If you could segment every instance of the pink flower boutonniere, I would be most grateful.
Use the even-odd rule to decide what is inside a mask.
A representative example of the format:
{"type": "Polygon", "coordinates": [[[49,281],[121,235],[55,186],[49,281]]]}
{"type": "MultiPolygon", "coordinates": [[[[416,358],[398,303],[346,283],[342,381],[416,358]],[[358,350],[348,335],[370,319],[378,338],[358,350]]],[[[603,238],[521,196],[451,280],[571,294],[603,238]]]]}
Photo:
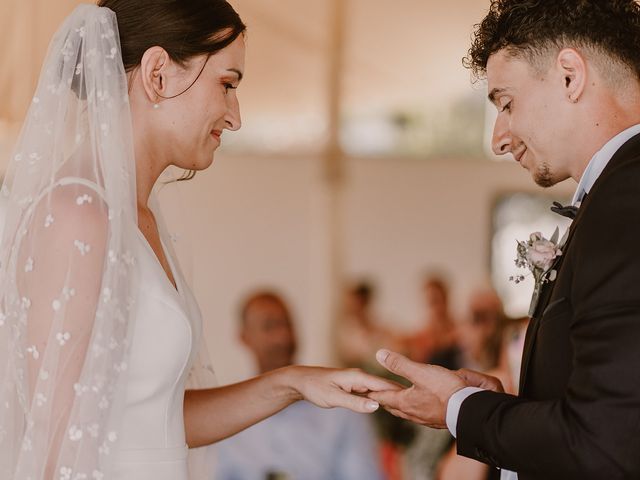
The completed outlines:
{"type": "MultiPolygon", "coordinates": [[[[532,233],[528,241],[517,241],[517,257],[514,262],[518,268],[528,268],[533,276],[535,284],[532,298],[529,310],[529,317],[534,314],[539,298],[542,287],[545,283],[555,281],[558,272],[553,268],[558,257],[562,255],[561,245],[558,242],[559,230],[557,227],[551,239],[545,239],[540,232],[532,233]]],[[[525,275],[510,276],[510,280],[519,283],[525,279],[525,275]]]]}

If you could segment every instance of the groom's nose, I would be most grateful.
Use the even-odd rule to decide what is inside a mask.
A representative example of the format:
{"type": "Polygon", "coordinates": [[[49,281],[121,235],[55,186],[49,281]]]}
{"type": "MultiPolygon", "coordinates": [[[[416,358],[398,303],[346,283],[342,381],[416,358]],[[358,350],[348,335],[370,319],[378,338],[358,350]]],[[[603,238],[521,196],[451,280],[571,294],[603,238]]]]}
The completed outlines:
{"type": "Polygon", "coordinates": [[[501,115],[499,114],[495,122],[492,140],[492,150],[497,155],[502,155],[511,152],[512,140],[508,119],[506,115],[501,115]]]}

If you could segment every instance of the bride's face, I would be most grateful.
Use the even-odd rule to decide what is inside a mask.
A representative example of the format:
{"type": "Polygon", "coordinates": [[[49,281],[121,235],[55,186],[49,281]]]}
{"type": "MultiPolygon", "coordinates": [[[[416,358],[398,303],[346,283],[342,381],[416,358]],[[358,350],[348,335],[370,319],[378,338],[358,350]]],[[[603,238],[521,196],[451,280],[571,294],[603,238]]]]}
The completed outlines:
{"type": "Polygon", "coordinates": [[[159,55],[147,77],[152,88],[146,88],[148,104],[144,106],[147,129],[147,148],[152,157],[184,169],[202,170],[211,165],[216,149],[220,146],[224,130],[237,131],[241,125],[240,111],[236,90],[243,76],[245,53],[245,38],[241,35],[231,44],[214,55],[193,57],[184,68],[159,55]],[[175,98],[161,98],[175,96],[175,98]]]}

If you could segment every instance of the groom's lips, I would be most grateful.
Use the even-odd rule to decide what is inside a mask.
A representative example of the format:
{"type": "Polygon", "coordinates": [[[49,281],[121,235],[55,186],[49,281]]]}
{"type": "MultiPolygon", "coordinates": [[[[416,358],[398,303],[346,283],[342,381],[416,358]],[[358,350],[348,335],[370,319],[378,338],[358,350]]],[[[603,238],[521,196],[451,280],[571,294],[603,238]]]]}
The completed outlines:
{"type": "Polygon", "coordinates": [[[527,150],[525,147],[524,149],[517,153],[514,153],[515,160],[519,163],[521,163],[521,160],[527,150]]]}

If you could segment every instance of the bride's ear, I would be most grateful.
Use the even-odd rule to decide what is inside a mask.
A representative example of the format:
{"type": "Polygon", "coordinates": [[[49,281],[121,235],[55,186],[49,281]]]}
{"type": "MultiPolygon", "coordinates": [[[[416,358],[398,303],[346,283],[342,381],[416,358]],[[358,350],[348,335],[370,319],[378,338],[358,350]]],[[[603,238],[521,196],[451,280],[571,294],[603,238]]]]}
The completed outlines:
{"type": "Polygon", "coordinates": [[[162,96],[166,96],[167,80],[170,68],[171,60],[168,54],[162,47],[155,46],[146,50],[141,60],[139,72],[145,93],[150,102],[157,104],[162,96]]]}

